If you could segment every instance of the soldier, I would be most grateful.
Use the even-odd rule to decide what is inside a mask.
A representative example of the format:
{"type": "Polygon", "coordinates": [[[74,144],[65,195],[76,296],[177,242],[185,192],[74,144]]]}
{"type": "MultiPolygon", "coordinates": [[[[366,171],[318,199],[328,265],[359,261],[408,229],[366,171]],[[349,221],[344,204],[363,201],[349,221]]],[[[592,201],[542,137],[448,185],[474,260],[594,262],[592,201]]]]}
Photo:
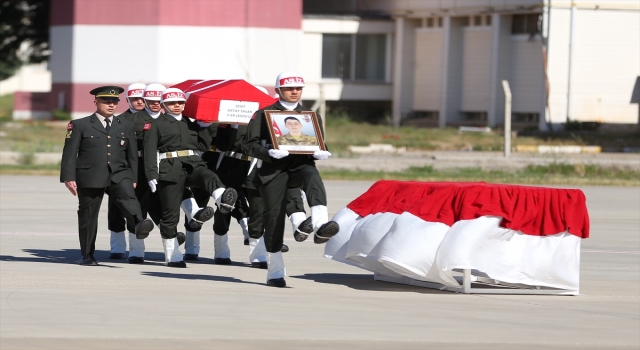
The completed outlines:
{"type": "Polygon", "coordinates": [[[95,98],[96,111],[93,115],[70,122],[67,127],[67,134],[62,155],[60,179],[74,196],[78,195],[79,205],[78,214],[79,236],[82,259],[80,264],[87,266],[98,266],[94,256],[99,209],[105,192],[115,200],[121,211],[128,218],[127,222],[129,231],[134,232],[139,239],[145,239],[153,228],[153,222],[149,219],[144,219],[138,202],[135,196],[134,189],[137,181],[138,161],[134,130],[132,122],[113,116],[119,101],[119,94],[125,90],[116,86],[103,86],[89,91],[95,98]]]}
{"type": "Polygon", "coordinates": [[[302,124],[298,118],[294,117],[288,117],[284,120],[285,122],[285,126],[290,132],[282,136],[276,138],[278,145],[307,145],[316,146],[318,145],[318,141],[316,137],[307,135],[302,132],[302,124]]]}
{"type": "MultiPolygon", "coordinates": [[[[284,219],[286,207],[286,191],[291,188],[302,188],[306,194],[307,200],[311,210],[311,220],[313,229],[315,233],[314,242],[323,243],[339,231],[339,226],[336,222],[328,220],[328,214],[326,192],[321,178],[316,168],[314,159],[327,159],[331,154],[327,151],[318,150],[312,155],[289,155],[289,151],[272,149],[264,146],[263,140],[269,140],[271,133],[264,114],[264,110],[302,111],[306,109],[297,102],[301,99],[304,81],[299,74],[292,72],[283,72],[276,78],[276,86],[280,99],[277,103],[255,113],[253,118],[249,123],[243,146],[244,153],[262,160],[262,164],[258,171],[258,188],[264,203],[265,210],[263,215],[264,227],[264,239],[267,252],[268,271],[267,276],[267,285],[277,287],[285,287],[286,283],[284,278],[286,274],[281,252],[284,232],[284,219]]],[[[321,117],[317,116],[321,125],[321,117]]]]}
{"type": "MultiPolygon", "coordinates": [[[[125,233],[125,218],[118,208],[114,198],[109,197],[108,206],[108,228],[110,232],[111,253],[108,259],[123,259],[127,248],[125,233]]],[[[125,98],[130,108],[117,117],[132,121],[129,117],[136,113],[145,109],[145,105],[143,95],[146,85],[141,83],[135,83],[128,86],[125,98]]],[[[139,161],[139,168],[138,172],[139,180],[136,187],[136,196],[141,206],[142,213],[146,218],[146,198],[141,198],[139,192],[145,188],[146,181],[140,177],[143,175],[143,171],[140,171],[140,165],[143,169],[143,163],[139,161]]],[[[129,232],[129,237],[135,239],[135,234],[129,232]]],[[[137,149],[142,150],[141,144],[137,149]]],[[[140,240],[143,245],[145,240],[140,240]]],[[[129,262],[132,262],[130,257],[129,262]]]]}
{"type": "Polygon", "coordinates": [[[202,128],[195,122],[181,115],[187,98],[181,90],[173,88],[169,88],[162,93],[162,103],[167,113],[162,115],[152,123],[145,124],[144,147],[145,172],[152,192],[158,191],[162,208],[160,223],[160,229],[167,263],[168,267],[186,267],[176,238],[178,234],[176,229],[180,216],[181,196],[184,192],[185,187],[192,187],[207,191],[214,199],[220,211],[227,212],[233,210],[237,197],[236,191],[232,188],[226,188],[215,174],[207,168],[206,164],[200,157],[200,143],[199,133],[209,133],[208,128],[202,128]]]}

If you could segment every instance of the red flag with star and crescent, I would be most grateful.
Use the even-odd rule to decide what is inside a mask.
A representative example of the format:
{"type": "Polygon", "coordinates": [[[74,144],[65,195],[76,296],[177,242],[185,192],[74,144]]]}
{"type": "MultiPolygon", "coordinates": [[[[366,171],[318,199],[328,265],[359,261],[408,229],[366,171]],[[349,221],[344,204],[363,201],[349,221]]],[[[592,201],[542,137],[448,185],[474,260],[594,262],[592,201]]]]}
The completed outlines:
{"type": "Polygon", "coordinates": [[[283,136],[283,135],[277,124],[275,120],[273,122],[273,127],[274,133],[276,137],[280,137],[283,136]]]}

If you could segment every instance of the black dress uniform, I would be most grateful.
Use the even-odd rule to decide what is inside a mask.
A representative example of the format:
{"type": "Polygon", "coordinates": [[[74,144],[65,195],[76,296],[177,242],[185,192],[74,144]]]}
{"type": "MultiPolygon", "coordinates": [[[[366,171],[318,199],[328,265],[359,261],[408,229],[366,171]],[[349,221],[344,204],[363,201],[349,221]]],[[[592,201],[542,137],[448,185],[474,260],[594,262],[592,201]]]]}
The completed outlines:
{"type": "MultiPolygon", "coordinates": [[[[327,206],[326,192],[322,180],[315,166],[315,161],[312,155],[303,155],[291,154],[281,159],[274,159],[268,154],[269,148],[262,146],[261,140],[271,140],[270,129],[264,115],[264,110],[287,110],[278,102],[273,105],[257,111],[248,126],[243,145],[244,153],[262,160],[262,166],[257,169],[257,178],[254,182],[257,186],[265,208],[262,216],[266,249],[270,253],[278,252],[282,249],[284,230],[284,221],[287,203],[285,199],[288,190],[302,188],[305,192],[310,207],[317,205],[327,206]]],[[[298,105],[293,112],[310,110],[298,105]]],[[[319,124],[322,129],[322,119],[318,114],[319,124]]]]}
{"type": "MultiPolygon", "coordinates": [[[[137,147],[138,151],[138,182],[135,191],[136,197],[140,204],[142,214],[145,218],[150,217],[156,225],[160,223],[161,208],[158,193],[151,193],[148,182],[145,174],[143,154],[144,146],[144,125],[152,122],[155,119],[148,113],[146,109],[134,113],[129,109],[118,116],[134,123],[134,127],[137,147]]],[[[121,232],[125,230],[125,219],[114,201],[110,197],[109,201],[108,222],[110,231],[121,232]]],[[[133,251],[131,246],[128,259],[130,263],[140,263],[144,262],[143,256],[144,252],[144,245],[133,251]]]]}
{"type": "MultiPolygon", "coordinates": [[[[195,122],[184,116],[179,120],[169,115],[163,114],[153,122],[145,125],[144,146],[144,156],[145,172],[148,180],[158,180],[158,191],[162,207],[160,223],[161,236],[166,239],[171,239],[177,236],[177,226],[180,214],[180,205],[182,201],[185,187],[198,188],[206,191],[210,194],[219,189],[224,188],[223,184],[215,173],[208,169],[206,164],[200,157],[199,133],[209,133],[208,128],[202,128],[195,122]],[[173,154],[165,159],[158,160],[158,154],[173,154]]],[[[226,206],[219,209],[224,211],[236,201],[237,197],[235,190],[229,188],[223,194],[221,200],[226,206]]]]}
{"type": "MultiPolygon", "coordinates": [[[[130,219],[129,230],[136,233],[140,238],[145,238],[154,226],[149,220],[145,222],[134,192],[133,183],[137,182],[138,159],[136,143],[131,141],[135,139],[133,123],[118,117],[104,118],[108,120],[106,129],[96,114],[69,123],[62,156],[60,182],[76,181],[79,204],[78,214],[79,236],[83,264],[96,265],[94,255],[98,216],[104,192],[114,199],[120,210],[130,219]]],[[[116,87],[103,87],[90,92],[98,97],[117,98],[123,89],[116,87]]]]}
{"type": "MultiPolygon", "coordinates": [[[[145,109],[134,113],[128,110],[117,117],[125,119],[134,123],[135,136],[138,152],[138,181],[135,192],[141,207],[141,210],[145,218],[149,216],[155,224],[159,224],[160,220],[160,212],[161,208],[156,194],[151,193],[144,170],[143,149],[144,151],[144,125],[150,123],[154,120],[145,109]]],[[[114,203],[110,200],[109,203],[109,230],[117,232],[124,231],[125,222],[124,217],[114,203]]]]}

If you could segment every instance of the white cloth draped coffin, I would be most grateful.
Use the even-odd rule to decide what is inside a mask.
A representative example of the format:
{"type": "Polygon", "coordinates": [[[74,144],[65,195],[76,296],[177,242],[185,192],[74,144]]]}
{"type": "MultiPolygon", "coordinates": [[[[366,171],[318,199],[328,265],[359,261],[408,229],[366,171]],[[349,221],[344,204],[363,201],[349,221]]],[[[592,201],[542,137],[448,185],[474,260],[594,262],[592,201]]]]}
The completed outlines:
{"type": "Polygon", "coordinates": [[[579,290],[580,238],[567,232],[544,236],[534,236],[499,226],[503,217],[495,216],[482,216],[475,219],[458,221],[451,226],[437,222],[428,222],[408,212],[400,214],[390,213],[378,213],[362,217],[348,208],[342,208],[332,219],[340,224],[340,232],[326,244],[324,256],[333,260],[362,268],[371,272],[394,276],[400,275],[423,281],[434,282],[458,288],[459,284],[454,278],[454,269],[472,269],[473,274],[502,282],[574,290],[579,290]]]}

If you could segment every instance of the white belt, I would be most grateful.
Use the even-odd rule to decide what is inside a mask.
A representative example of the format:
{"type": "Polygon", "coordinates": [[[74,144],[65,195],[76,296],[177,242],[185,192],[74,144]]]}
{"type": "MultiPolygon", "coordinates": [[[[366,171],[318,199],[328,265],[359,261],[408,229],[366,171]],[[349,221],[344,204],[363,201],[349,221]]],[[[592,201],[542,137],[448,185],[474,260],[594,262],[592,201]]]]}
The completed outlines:
{"type": "Polygon", "coordinates": [[[178,150],[180,151],[167,152],[158,154],[158,160],[167,159],[182,157],[186,157],[195,155],[197,156],[201,156],[202,152],[193,150],[178,150]]]}

